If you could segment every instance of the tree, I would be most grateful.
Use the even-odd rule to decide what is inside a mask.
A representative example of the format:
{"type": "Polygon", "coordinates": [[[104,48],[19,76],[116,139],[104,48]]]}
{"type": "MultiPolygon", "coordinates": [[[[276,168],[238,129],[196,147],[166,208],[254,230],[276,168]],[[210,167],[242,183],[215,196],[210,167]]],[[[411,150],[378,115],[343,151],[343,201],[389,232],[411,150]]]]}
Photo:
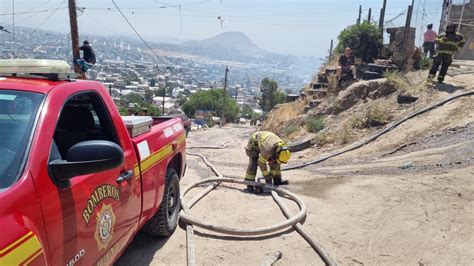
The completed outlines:
{"type": "Polygon", "coordinates": [[[365,22],[358,25],[355,25],[342,31],[338,38],[339,42],[336,48],[336,53],[342,53],[346,47],[350,47],[353,51],[353,55],[358,58],[360,58],[365,62],[370,62],[377,57],[383,44],[383,37],[378,26],[369,22],[365,22]]]}
{"type": "Polygon", "coordinates": [[[139,113],[143,111],[144,110],[146,110],[148,115],[153,115],[155,116],[160,115],[160,110],[154,106],[146,102],[144,98],[140,95],[136,93],[130,93],[126,95],[125,95],[121,102],[122,102],[120,106],[118,106],[119,110],[122,115],[128,115],[129,111],[129,109],[133,113],[139,113]],[[132,108],[128,108],[130,104],[134,104],[132,108]]]}
{"type": "Polygon", "coordinates": [[[251,119],[259,117],[258,116],[258,114],[254,112],[252,108],[250,106],[246,105],[245,105],[242,107],[241,116],[247,119],[251,119]]]}
{"type": "Polygon", "coordinates": [[[260,107],[266,112],[269,112],[276,105],[284,102],[286,97],[284,93],[282,91],[278,90],[278,84],[273,80],[268,77],[267,77],[262,80],[260,90],[261,88],[262,96],[259,102],[260,107]]]}
{"type": "Polygon", "coordinates": [[[190,96],[187,102],[183,106],[182,108],[186,115],[190,117],[194,117],[196,110],[207,110],[212,111],[214,116],[220,116],[224,102],[224,96],[225,98],[225,117],[226,121],[234,121],[237,119],[240,109],[236,103],[229,96],[225,94],[223,89],[218,89],[216,90],[204,91],[200,91],[190,96]]]}

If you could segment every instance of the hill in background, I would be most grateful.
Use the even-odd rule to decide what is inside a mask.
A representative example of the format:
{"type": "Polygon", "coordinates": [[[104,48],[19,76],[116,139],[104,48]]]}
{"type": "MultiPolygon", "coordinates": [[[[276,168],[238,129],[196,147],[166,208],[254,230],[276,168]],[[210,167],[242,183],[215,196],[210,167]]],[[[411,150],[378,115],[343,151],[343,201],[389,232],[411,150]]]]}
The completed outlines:
{"type": "Polygon", "coordinates": [[[217,49],[229,49],[251,54],[256,54],[269,53],[262,49],[252,42],[248,36],[241,32],[225,32],[212,37],[207,39],[201,40],[197,40],[189,41],[182,44],[188,46],[200,47],[206,49],[206,48],[217,49]]]}

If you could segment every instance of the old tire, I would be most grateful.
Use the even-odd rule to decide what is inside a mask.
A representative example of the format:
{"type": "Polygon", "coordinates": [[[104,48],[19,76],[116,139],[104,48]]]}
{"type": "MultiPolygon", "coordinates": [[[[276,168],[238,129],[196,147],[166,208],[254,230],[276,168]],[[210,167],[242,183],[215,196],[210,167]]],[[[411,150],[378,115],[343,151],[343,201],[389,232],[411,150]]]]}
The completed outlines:
{"type": "Polygon", "coordinates": [[[158,210],[154,216],[146,223],[143,229],[146,233],[153,236],[162,237],[168,237],[173,233],[177,226],[177,222],[180,209],[180,198],[179,177],[174,169],[168,169],[165,182],[165,187],[162,201],[158,210]]]}

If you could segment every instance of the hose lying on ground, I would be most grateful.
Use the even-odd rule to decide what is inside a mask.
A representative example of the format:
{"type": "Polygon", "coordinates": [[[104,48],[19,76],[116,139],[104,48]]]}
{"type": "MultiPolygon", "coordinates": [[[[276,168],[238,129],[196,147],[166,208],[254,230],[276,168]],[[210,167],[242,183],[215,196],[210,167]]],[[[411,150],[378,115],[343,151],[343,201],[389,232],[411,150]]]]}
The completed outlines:
{"type": "MultiPolygon", "coordinates": [[[[316,164],[325,161],[329,159],[343,154],[360,148],[372,142],[377,139],[381,136],[391,131],[396,128],[403,123],[415,117],[430,111],[439,107],[458,98],[474,95],[474,91],[470,91],[453,96],[435,104],[424,108],[398,121],[393,123],[389,126],[376,134],[369,137],[362,141],[352,145],[344,149],[315,160],[296,165],[288,166],[281,169],[281,171],[286,171],[303,168],[307,166],[316,164]]],[[[224,149],[226,147],[210,146],[208,147],[191,147],[194,149],[224,149]]]]}
{"type": "MultiPolygon", "coordinates": [[[[338,265],[319,243],[318,241],[317,241],[312,237],[310,235],[303,227],[301,223],[298,223],[292,226],[300,233],[300,234],[313,248],[324,262],[327,265],[338,265]]],[[[277,203],[287,218],[293,216],[292,212],[289,210],[279,195],[275,191],[271,191],[273,199],[274,199],[277,203]]]]}
{"type": "Polygon", "coordinates": [[[307,166],[319,163],[348,152],[355,150],[364,146],[375,140],[381,136],[389,132],[408,120],[432,110],[437,108],[441,106],[458,98],[474,95],[474,90],[469,92],[463,93],[453,96],[435,104],[424,108],[398,121],[393,123],[388,127],[372,136],[371,136],[364,140],[340,151],[336,152],[324,157],[297,165],[290,166],[282,168],[281,171],[285,171],[303,168],[307,166]]]}
{"type": "MultiPolygon", "coordinates": [[[[185,189],[181,197],[183,209],[180,213],[180,218],[184,220],[186,223],[195,225],[213,231],[234,235],[257,235],[266,234],[278,231],[291,225],[293,226],[313,248],[325,263],[327,265],[337,265],[333,259],[324,250],[303,228],[299,222],[306,216],[306,207],[303,201],[295,195],[283,189],[257,182],[251,182],[226,178],[212,178],[193,183],[185,189]],[[236,229],[211,225],[198,221],[188,215],[189,209],[212,190],[220,184],[220,182],[238,183],[264,187],[272,191],[272,195],[274,199],[280,207],[288,219],[286,222],[282,222],[276,225],[251,230],[245,229],[236,229]],[[300,208],[300,212],[295,216],[292,215],[277,192],[280,192],[296,202],[300,208]],[[187,203],[182,199],[192,188],[209,182],[213,183],[187,203]]],[[[191,237],[187,237],[188,243],[187,252],[188,250],[188,265],[195,265],[194,245],[191,237]]],[[[203,155],[195,153],[187,153],[188,155],[197,156],[204,160],[205,164],[211,168],[217,176],[223,176],[203,155]]],[[[192,226],[187,225],[188,235],[190,235],[188,228],[192,231],[192,226]]]]}
{"type": "MultiPolygon", "coordinates": [[[[275,191],[286,196],[297,203],[301,210],[296,215],[289,218],[288,220],[269,226],[252,229],[243,228],[237,229],[223,226],[213,225],[199,220],[189,215],[185,212],[180,212],[180,218],[185,222],[209,230],[230,235],[245,236],[263,235],[276,232],[286,228],[295,224],[302,220],[306,214],[306,205],[299,197],[288,191],[277,187],[271,186],[258,182],[252,182],[227,178],[212,178],[208,179],[202,180],[196,182],[184,189],[182,196],[184,197],[192,188],[203,184],[217,182],[232,183],[248,185],[259,186],[275,191]]],[[[182,205],[188,205],[182,201],[182,205]]]]}
{"type": "MultiPolygon", "coordinates": [[[[194,230],[192,224],[188,223],[187,222],[186,229],[187,253],[187,265],[192,266],[196,265],[195,260],[195,248],[193,238],[194,234],[194,230]]],[[[189,209],[193,207],[198,201],[206,195],[220,184],[219,182],[215,182],[210,185],[203,191],[192,199],[190,201],[188,204],[185,204],[181,198],[182,205],[182,209],[181,213],[186,214],[184,213],[189,213],[189,209]]],[[[197,156],[201,158],[208,167],[210,167],[213,172],[219,177],[224,177],[207,159],[207,158],[200,154],[194,153],[188,153],[186,154],[193,156],[197,156]]]]}

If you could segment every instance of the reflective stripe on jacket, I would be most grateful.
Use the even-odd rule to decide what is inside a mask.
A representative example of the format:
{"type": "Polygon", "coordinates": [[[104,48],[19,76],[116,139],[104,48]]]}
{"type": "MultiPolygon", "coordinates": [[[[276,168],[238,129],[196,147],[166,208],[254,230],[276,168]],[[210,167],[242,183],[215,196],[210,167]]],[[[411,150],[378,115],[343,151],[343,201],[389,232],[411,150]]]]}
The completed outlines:
{"type": "Polygon", "coordinates": [[[463,35],[459,33],[455,32],[457,33],[445,33],[436,38],[436,41],[438,45],[438,54],[449,54],[451,55],[457,52],[458,49],[463,47],[465,43],[465,40],[463,35]]]}

